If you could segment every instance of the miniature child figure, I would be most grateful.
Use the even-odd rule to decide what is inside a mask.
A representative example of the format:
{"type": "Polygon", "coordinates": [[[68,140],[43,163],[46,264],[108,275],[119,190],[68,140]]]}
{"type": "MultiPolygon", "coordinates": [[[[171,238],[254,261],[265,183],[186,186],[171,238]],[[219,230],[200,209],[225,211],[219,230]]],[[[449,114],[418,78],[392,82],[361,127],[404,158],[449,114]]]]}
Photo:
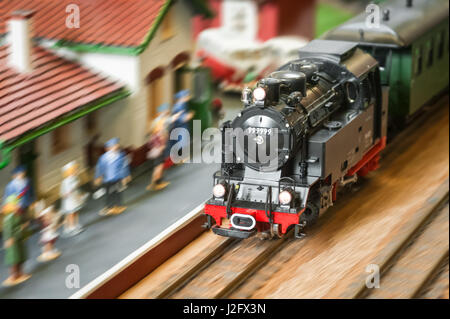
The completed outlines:
{"type": "Polygon", "coordinates": [[[150,183],[146,189],[149,190],[159,190],[164,188],[171,183],[162,180],[163,176],[165,156],[166,156],[165,150],[167,146],[168,136],[167,128],[169,119],[168,111],[165,111],[154,120],[154,121],[150,131],[150,140],[148,144],[150,150],[147,156],[148,158],[153,160],[153,166],[154,166],[150,183]]]}
{"type": "Polygon", "coordinates": [[[61,212],[65,215],[64,228],[64,235],[68,237],[75,236],[84,230],[79,223],[78,213],[84,204],[86,197],[81,194],[79,190],[79,180],[77,174],[77,163],[73,161],[64,166],[62,169],[63,179],[60,189],[61,203],[61,212]]]}
{"type": "Polygon", "coordinates": [[[59,226],[59,217],[52,205],[44,209],[45,205],[44,201],[39,201],[40,207],[36,209],[37,217],[40,221],[42,225],[41,235],[40,242],[43,246],[41,255],[36,259],[41,262],[45,262],[50,261],[57,258],[61,255],[60,251],[54,247],[54,245],[59,236],[57,230],[59,226]]]}
{"type": "Polygon", "coordinates": [[[96,186],[105,185],[106,189],[106,206],[100,213],[101,216],[112,214],[120,214],[127,208],[122,205],[122,199],[121,192],[127,185],[131,179],[128,160],[126,154],[120,149],[119,140],[118,138],[114,138],[106,142],[105,146],[107,151],[100,157],[96,165],[95,182],[94,182],[96,186]]]}
{"type": "Polygon", "coordinates": [[[14,195],[18,197],[19,201],[19,213],[26,217],[29,207],[32,206],[35,199],[34,196],[33,188],[30,181],[26,176],[26,170],[24,166],[20,165],[13,170],[12,176],[12,180],[7,184],[4,195],[3,200],[5,201],[9,196],[14,195]]]}
{"type": "Polygon", "coordinates": [[[23,273],[22,268],[23,263],[27,260],[27,255],[26,248],[24,243],[25,239],[25,231],[26,225],[23,221],[23,217],[20,212],[21,208],[20,201],[16,195],[9,195],[5,201],[2,211],[5,216],[3,220],[3,239],[5,251],[5,265],[10,267],[10,276],[3,282],[3,286],[13,286],[25,281],[31,277],[31,275],[23,273]]]}

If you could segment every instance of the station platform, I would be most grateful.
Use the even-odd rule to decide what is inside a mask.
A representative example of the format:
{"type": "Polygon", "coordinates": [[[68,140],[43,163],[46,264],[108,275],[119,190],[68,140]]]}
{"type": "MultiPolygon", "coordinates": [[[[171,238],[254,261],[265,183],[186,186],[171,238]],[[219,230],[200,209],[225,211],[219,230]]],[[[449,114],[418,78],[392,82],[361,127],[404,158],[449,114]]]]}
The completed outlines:
{"type": "MultiPolygon", "coordinates": [[[[137,175],[124,194],[124,199],[128,208],[124,213],[114,216],[99,216],[99,212],[104,203],[104,198],[89,201],[80,214],[80,222],[86,230],[72,238],[59,238],[55,246],[63,253],[58,259],[45,263],[40,263],[36,259],[40,253],[39,233],[35,234],[27,240],[28,258],[24,266],[24,270],[33,275],[29,280],[15,287],[0,287],[0,298],[68,298],[85,285],[106,271],[139,247],[150,240],[207,199],[207,196],[211,193],[212,175],[219,168],[219,164],[197,164],[190,163],[170,168],[165,175],[167,180],[172,183],[164,189],[156,192],[150,192],[145,189],[150,179],[151,170],[142,169],[138,172],[132,173],[137,175]],[[67,288],[66,280],[71,273],[65,271],[69,265],[75,265],[79,267],[80,283],[79,288],[67,288]]],[[[8,277],[8,268],[3,264],[4,250],[0,249],[0,283],[8,277]]]]}

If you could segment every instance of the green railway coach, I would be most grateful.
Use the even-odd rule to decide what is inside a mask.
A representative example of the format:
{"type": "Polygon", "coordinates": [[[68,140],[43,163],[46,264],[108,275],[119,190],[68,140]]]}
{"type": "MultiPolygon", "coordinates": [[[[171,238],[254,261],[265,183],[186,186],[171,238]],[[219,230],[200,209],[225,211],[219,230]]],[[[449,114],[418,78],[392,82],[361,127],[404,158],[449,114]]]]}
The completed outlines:
{"type": "Polygon", "coordinates": [[[449,78],[448,68],[449,64],[449,0],[391,0],[378,5],[370,5],[365,12],[351,19],[323,35],[322,39],[338,40],[358,42],[360,47],[370,53],[379,61],[382,85],[389,86],[389,111],[391,120],[398,124],[402,124],[414,115],[421,107],[448,88],[449,78]]]}

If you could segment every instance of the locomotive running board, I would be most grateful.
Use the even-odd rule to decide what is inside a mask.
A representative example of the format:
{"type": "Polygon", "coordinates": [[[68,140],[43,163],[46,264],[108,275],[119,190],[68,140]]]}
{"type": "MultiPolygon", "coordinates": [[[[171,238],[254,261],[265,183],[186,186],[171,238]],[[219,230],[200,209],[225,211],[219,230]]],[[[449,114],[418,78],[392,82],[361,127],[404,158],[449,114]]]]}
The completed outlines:
{"type": "Polygon", "coordinates": [[[255,228],[249,231],[235,229],[229,228],[222,228],[217,226],[213,226],[215,227],[212,227],[212,230],[215,234],[226,237],[230,237],[240,239],[245,239],[249,238],[253,236],[257,233],[255,228]]]}

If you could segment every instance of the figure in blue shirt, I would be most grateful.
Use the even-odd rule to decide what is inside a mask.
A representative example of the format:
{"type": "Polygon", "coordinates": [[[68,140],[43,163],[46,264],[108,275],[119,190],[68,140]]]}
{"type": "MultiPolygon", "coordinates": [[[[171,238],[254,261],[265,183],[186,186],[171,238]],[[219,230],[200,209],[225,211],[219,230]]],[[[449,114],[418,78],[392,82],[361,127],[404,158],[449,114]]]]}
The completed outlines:
{"type": "Polygon", "coordinates": [[[26,170],[24,166],[20,165],[13,170],[12,176],[12,180],[6,186],[3,198],[3,203],[10,196],[15,195],[19,200],[20,214],[25,215],[27,212],[29,207],[32,206],[35,200],[35,196],[31,182],[27,176],[26,178],[26,170]]]}
{"type": "MultiPolygon", "coordinates": [[[[186,89],[178,92],[175,95],[176,102],[172,109],[171,115],[172,123],[169,132],[176,128],[182,128],[184,129],[181,135],[179,135],[177,140],[170,139],[168,147],[166,149],[166,156],[169,156],[172,148],[177,143],[178,156],[185,156],[184,154],[180,154],[181,151],[185,149],[189,149],[188,147],[190,143],[189,124],[189,120],[191,120],[193,116],[193,112],[189,110],[188,103],[190,99],[190,91],[186,89]]],[[[183,162],[188,159],[185,158],[181,160],[183,162]]],[[[187,154],[188,156],[191,154],[187,154]]]]}
{"type": "Polygon", "coordinates": [[[96,186],[103,184],[106,189],[106,206],[100,213],[101,215],[114,214],[120,214],[127,208],[122,205],[122,201],[121,190],[128,184],[131,179],[128,160],[126,154],[120,149],[119,140],[118,138],[114,138],[105,143],[106,152],[99,158],[96,166],[95,181],[96,186]]]}

